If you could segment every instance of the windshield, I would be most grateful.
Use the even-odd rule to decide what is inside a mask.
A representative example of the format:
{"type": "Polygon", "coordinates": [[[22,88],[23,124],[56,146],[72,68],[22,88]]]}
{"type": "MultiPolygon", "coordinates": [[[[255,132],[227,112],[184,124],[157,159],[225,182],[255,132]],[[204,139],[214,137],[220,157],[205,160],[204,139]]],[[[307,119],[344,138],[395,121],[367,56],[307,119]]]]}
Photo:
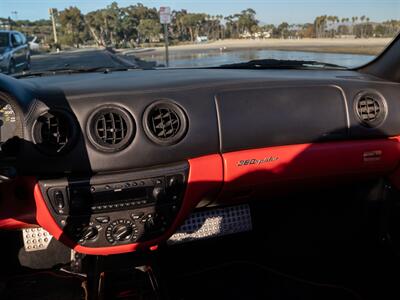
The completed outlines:
{"type": "Polygon", "coordinates": [[[0,32],[0,47],[8,47],[9,45],[9,35],[8,33],[0,32]]]}
{"type": "MultiPolygon", "coordinates": [[[[185,0],[143,1],[139,3],[123,0],[113,2],[104,0],[94,1],[75,0],[71,1],[31,0],[1,0],[0,5],[0,29],[18,31],[29,39],[31,72],[39,72],[59,70],[98,70],[102,68],[119,69],[123,68],[204,67],[213,67],[247,62],[253,60],[285,60],[284,68],[291,60],[324,63],[329,66],[335,65],[348,68],[356,67],[367,63],[376,57],[391,41],[400,29],[400,1],[396,0],[249,0],[215,0],[189,1],[185,0]]],[[[8,42],[5,33],[0,33],[0,47],[8,42]]],[[[313,63],[313,68],[320,65],[313,63]]]]}

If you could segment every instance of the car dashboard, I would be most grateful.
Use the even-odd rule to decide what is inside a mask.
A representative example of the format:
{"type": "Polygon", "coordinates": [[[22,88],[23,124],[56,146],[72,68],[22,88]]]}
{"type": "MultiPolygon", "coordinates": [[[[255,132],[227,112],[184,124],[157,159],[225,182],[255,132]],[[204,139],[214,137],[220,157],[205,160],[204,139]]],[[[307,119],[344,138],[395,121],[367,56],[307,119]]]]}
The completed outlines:
{"type": "Polygon", "coordinates": [[[400,85],[354,71],[332,70],[234,70],[212,69],[171,69],[159,70],[59,75],[18,79],[0,76],[0,100],[2,175],[7,178],[17,174],[17,183],[2,185],[1,192],[23,188],[26,193],[16,193],[15,199],[9,199],[0,205],[0,228],[23,228],[39,225],[63,243],[81,253],[103,255],[123,253],[155,246],[166,241],[196,208],[244,203],[263,195],[295,193],[296,189],[324,185],[332,186],[385,176],[393,179],[399,162],[400,106],[400,85]]]}

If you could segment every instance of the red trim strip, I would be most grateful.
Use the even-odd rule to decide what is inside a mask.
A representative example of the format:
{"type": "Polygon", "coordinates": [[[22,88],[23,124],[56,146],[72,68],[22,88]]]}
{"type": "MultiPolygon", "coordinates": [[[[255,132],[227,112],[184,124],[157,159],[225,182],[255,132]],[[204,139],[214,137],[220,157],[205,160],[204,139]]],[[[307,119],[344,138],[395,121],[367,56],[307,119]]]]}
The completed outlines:
{"type": "MultiPolygon", "coordinates": [[[[399,137],[390,139],[350,141],[282,146],[233,152],[220,155],[216,154],[188,160],[190,167],[187,188],[181,209],[175,221],[169,230],[161,237],[148,242],[109,247],[92,248],[75,244],[65,236],[52,217],[45,203],[39,187],[32,178],[24,183],[34,191],[34,203],[29,204],[29,198],[24,205],[17,199],[10,198],[9,202],[4,201],[1,207],[3,212],[0,216],[0,228],[18,228],[33,225],[34,221],[29,219],[29,212],[33,211],[36,202],[36,219],[38,224],[64,243],[79,252],[88,254],[105,255],[129,252],[139,249],[147,249],[164,241],[170,236],[202,199],[209,198],[214,199],[221,190],[219,199],[225,199],[232,202],[240,192],[247,189],[260,190],[270,187],[282,192],[292,187],[291,183],[307,180],[315,184],[320,182],[324,178],[329,178],[329,184],[334,184],[344,177],[352,181],[368,175],[376,176],[389,174],[398,166],[400,158],[400,146],[399,137]],[[19,210],[10,209],[13,203],[18,203],[19,210]]],[[[393,181],[400,177],[397,171],[392,175],[393,181]]]]}
{"type": "Polygon", "coordinates": [[[56,238],[76,251],[82,253],[96,255],[106,255],[124,253],[140,249],[147,249],[164,241],[175,232],[176,228],[185,220],[188,215],[201,200],[206,197],[215,197],[218,193],[222,185],[223,178],[222,161],[220,155],[211,155],[189,160],[190,170],[189,169],[188,183],[181,209],[175,221],[169,230],[161,237],[147,242],[116,246],[92,248],[85,246],[78,245],[65,236],[60,228],[51,215],[49,210],[44,200],[38,184],[34,186],[34,196],[37,208],[36,217],[38,224],[48,231],[56,238]]]}
{"type": "Polygon", "coordinates": [[[318,182],[324,177],[334,180],[346,176],[356,181],[355,175],[371,175],[384,174],[390,172],[398,165],[400,157],[400,144],[397,139],[381,140],[345,141],[344,142],[307,144],[271,147],[253,150],[246,150],[223,154],[224,168],[224,185],[221,198],[231,197],[239,190],[253,188],[257,190],[257,186],[261,188],[270,187],[279,183],[308,180],[318,182]]]}

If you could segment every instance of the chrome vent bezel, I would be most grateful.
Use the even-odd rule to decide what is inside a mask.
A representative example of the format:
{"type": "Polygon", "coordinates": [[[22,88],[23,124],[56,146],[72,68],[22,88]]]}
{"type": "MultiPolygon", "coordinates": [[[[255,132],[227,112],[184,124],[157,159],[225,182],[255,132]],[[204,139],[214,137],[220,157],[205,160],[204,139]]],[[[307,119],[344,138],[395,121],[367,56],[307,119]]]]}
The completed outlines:
{"type": "Polygon", "coordinates": [[[362,91],[355,96],[354,103],[354,110],[358,120],[363,126],[370,128],[375,128],[381,125],[385,121],[388,111],[387,107],[387,103],[384,97],[379,93],[375,91],[362,91]]]}
{"type": "Polygon", "coordinates": [[[150,140],[159,145],[164,146],[174,145],[183,139],[188,129],[188,124],[186,115],[183,109],[177,104],[169,100],[159,100],[148,106],[145,111],[143,117],[143,126],[147,135],[150,140]]]}
{"type": "Polygon", "coordinates": [[[105,152],[117,152],[122,150],[129,146],[129,145],[136,135],[136,126],[132,117],[127,110],[118,106],[110,105],[108,106],[102,106],[94,111],[89,118],[87,128],[89,140],[96,149],[105,152]],[[116,125],[117,123],[123,126],[118,128],[116,125]]]}

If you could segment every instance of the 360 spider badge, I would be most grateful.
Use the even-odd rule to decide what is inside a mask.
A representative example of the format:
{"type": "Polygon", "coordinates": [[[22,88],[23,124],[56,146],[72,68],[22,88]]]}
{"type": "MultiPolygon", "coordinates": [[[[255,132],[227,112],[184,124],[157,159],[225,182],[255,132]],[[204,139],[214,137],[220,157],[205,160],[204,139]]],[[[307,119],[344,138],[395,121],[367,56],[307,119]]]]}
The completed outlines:
{"type": "Polygon", "coordinates": [[[263,159],[256,159],[240,160],[237,164],[238,167],[250,165],[258,165],[271,162],[276,161],[280,158],[279,157],[269,156],[271,157],[266,157],[263,159]]]}

